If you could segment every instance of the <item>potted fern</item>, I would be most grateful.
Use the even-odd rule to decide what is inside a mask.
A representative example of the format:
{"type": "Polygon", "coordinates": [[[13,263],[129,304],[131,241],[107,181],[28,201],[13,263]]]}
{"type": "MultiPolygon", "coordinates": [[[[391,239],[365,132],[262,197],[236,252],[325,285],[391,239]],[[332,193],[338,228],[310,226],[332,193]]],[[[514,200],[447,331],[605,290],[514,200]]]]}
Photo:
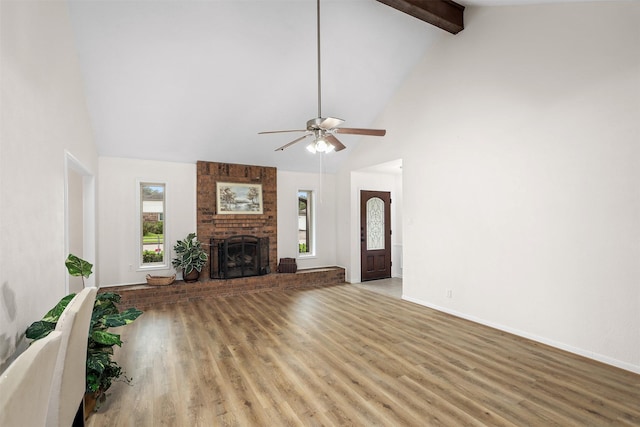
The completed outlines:
{"type": "Polygon", "coordinates": [[[206,263],[208,258],[206,251],[201,246],[201,242],[196,239],[196,233],[191,233],[183,240],[178,241],[174,247],[175,256],[172,261],[172,265],[177,269],[181,269],[183,274],[183,280],[186,282],[194,282],[198,280],[200,272],[206,263]]]}
{"type": "MultiPolygon", "coordinates": [[[[120,295],[115,293],[97,293],[94,305],[88,335],[87,356],[85,408],[90,409],[97,402],[103,402],[106,398],[106,392],[115,380],[132,381],[126,376],[122,367],[112,359],[114,345],[122,346],[120,335],[108,331],[109,328],[121,326],[131,323],[141,315],[142,311],[132,308],[120,311],[116,305],[120,300],[120,295]]],[[[62,313],[75,294],[71,294],[62,298],[42,319],[31,324],[26,331],[26,337],[33,340],[41,339],[54,330],[62,313]]],[[[81,276],[84,284],[84,278],[91,276],[92,264],[74,255],[70,254],[65,262],[68,271],[71,276],[81,276]]]]}

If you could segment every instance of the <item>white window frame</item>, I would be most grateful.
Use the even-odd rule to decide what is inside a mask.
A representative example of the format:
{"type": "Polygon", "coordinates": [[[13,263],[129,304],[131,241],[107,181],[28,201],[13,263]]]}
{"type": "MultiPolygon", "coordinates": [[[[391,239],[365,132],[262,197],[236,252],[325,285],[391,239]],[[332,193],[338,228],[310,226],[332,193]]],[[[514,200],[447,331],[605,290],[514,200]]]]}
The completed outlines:
{"type": "Polygon", "coordinates": [[[315,189],[306,187],[296,190],[296,250],[297,258],[304,259],[315,258],[317,249],[316,240],[316,224],[317,226],[316,217],[316,211],[317,213],[316,205],[317,193],[315,189]],[[308,252],[304,253],[299,253],[299,243],[298,234],[300,230],[299,223],[299,192],[308,192],[307,211],[307,217],[310,216],[309,227],[310,227],[309,236],[311,243],[310,248],[308,242],[308,252]]]}
{"type": "Polygon", "coordinates": [[[169,217],[167,213],[169,186],[167,182],[162,180],[146,179],[138,179],[136,182],[136,246],[138,271],[165,270],[169,268],[169,260],[170,248],[166,242],[169,242],[167,220],[169,217]],[[141,187],[143,184],[164,185],[163,228],[163,234],[164,238],[163,245],[163,261],[155,263],[143,263],[143,244],[142,225],[143,221],[142,212],[142,206],[141,187]]]}

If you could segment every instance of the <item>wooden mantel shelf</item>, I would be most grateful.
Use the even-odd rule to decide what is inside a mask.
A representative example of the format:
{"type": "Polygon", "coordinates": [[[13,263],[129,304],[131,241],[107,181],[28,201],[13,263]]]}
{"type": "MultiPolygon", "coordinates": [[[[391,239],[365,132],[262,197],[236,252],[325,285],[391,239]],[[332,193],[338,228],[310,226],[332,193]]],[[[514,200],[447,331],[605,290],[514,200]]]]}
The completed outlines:
{"type": "Polygon", "coordinates": [[[154,286],[143,284],[116,286],[100,288],[98,292],[115,292],[121,295],[120,307],[124,309],[131,307],[135,307],[143,311],[156,306],[179,303],[216,297],[223,297],[243,294],[276,290],[297,289],[341,284],[345,282],[345,269],[341,267],[323,267],[325,268],[303,269],[292,274],[280,273],[272,273],[267,275],[221,280],[209,279],[192,283],[177,281],[170,285],[162,286],[154,286]]]}

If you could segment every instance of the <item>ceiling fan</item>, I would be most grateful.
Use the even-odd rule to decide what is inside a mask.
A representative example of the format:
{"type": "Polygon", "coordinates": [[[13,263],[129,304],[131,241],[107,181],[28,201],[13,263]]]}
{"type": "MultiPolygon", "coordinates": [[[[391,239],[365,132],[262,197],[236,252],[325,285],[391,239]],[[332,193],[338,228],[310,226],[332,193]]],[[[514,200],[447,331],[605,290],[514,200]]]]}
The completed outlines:
{"type": "Polygon", "coordinates": [[[332,117],[322,117],[321,108],[321,66],[320,43],[320,0],[317,0],[317,70],[318,80],[317,84],[318,96],[318,117],[308,120],[306,124],[306,129],[268,131],[260,132],[258,134],[284,133],[291,132],[305,132],[304,135],[276,149],[275,151],[281,151],[305,139],[310,136],[314,137],[313,142],[306,148],[313,153],[319,152],[324,153],[334,151],[341,151],[347,147],[336,138],[335,134],[350,134],[374,136],[384,136],[387,130],[381,129],[348,128],[338,127],[344,120],[332,117]]]}

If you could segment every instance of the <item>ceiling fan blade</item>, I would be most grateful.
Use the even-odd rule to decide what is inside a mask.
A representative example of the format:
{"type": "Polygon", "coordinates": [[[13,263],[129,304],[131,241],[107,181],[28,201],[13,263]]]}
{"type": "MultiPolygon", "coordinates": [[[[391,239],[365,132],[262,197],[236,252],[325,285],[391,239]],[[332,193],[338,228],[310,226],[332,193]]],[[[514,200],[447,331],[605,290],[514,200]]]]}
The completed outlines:
{"type": "Polygon", "coordinates": [[[273,151],[282,151],[286,148],[304,139],[310,135],[313,135],[310,133],[308,133],[303,136],[292,141],[280,147],[273,151]]]}
{"type": "Polygon", "coordinates": [[[318,124],[319,128],[327,130],[332,129],[338,126],[345,121],[343,120],[338,118],[328,117],[326,118],[325,118],[318,124]]]}
{"type": "Polygon", "coordinates": [[[278,133],[297,132],[306,132],[306,128],[305,130],[284,130],[270,131],[266,131],[258,132],[258,134],[267,134],[278,133]]]}
{"type": "Polygon", "coordinates": [[[335,151],[340,151],[346,148],[346,146],[339,141],[335,136],[328,134],[329,135],[325,135],[325,139],[331,144],[334,146],[335,151]]]}
{"type": "Polygon", "coordinates": [[[345,134],[370,135],[368,136],[383,136],[386,134],[386,130],[382,129],[374,129],[352,128],[339,128],[335,130],[336,133],[345,134]]]}

